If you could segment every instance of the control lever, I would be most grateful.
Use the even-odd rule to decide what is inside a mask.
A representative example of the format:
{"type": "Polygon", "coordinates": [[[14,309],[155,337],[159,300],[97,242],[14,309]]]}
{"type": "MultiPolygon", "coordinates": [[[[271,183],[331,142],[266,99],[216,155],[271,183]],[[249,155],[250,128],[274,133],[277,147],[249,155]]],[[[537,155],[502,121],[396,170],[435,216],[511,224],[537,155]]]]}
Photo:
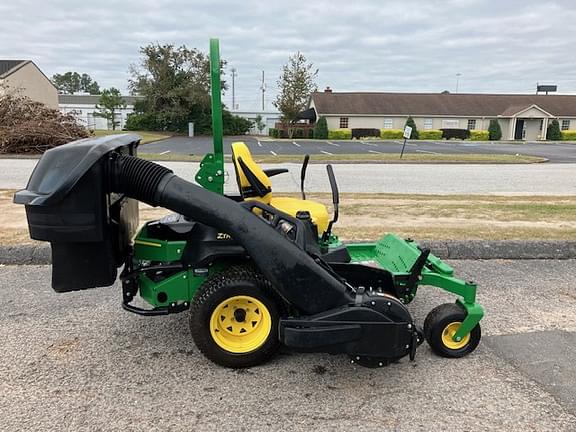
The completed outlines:
{"type": "Polygon", "coordinates": [[[302,199],[306,201],[306,198],[304,188],[305,179],[307,167],[309,162],[310,156],[309,154],[305,154],[303,164],[301,170],[301,191],[302,199]]]}
{"type": "Polygon", "coordinates": [[[339,213],[339,192],[334,173],[332,165],[328,164],[326,167],[332,193],[332,200],[334,211],[333,217],[328,226],[322,237],[322,241],[326,243],[329,239],[331,234],[333,224],[338,221],[339,213]]]}

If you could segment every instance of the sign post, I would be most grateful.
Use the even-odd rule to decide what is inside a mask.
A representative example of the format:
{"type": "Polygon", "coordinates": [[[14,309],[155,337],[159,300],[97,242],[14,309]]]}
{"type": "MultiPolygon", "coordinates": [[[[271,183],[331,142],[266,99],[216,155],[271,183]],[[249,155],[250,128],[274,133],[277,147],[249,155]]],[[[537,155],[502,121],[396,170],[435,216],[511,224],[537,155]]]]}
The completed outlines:
{"type": "Polygon", "coordinates": [[[412,131],[412,127],[408,126],[405,126],[404,132],[403,134],[404,140],[400,157],[400,159],[402,159],[406,143],[406,140],[410,138],[411,136],[412,131]]]}

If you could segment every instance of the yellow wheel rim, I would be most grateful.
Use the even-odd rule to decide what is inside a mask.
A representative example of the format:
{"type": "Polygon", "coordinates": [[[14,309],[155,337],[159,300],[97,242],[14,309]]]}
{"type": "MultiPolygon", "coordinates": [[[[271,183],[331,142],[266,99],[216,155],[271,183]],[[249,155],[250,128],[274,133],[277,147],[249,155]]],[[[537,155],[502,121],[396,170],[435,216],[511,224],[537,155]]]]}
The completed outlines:
{"type": "Polygon", "coordinates": [[[254,297],[246,296],[235,296],[227,299],[220,303],[214,310],[210,319],[210,330],[212,338],[219,347],[226,351],[233,353],[248,353],[257,349],[263,345],[269,336],[272,328],[272,319],[269,311],[263,303],[254,297]]]}
{"type": "Polygon", "coordinates": [[[460,349],[466,346],[470,339],[470,334],[468,334],[459,341],[454,341],[453,337],[460,327],[462,322],[454,322],[447,325],[444,329],[442,333],[442,342],[447,348],[455,350],[460,349]]]}

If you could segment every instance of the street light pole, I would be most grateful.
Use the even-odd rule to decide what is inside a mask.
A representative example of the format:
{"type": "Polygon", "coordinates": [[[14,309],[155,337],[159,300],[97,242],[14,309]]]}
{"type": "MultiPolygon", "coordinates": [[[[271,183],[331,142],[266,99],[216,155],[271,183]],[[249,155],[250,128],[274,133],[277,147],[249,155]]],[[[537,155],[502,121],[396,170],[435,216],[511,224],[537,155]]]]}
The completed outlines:
{"type": "Polygon", "coordinates": [[[234,111],[236,106],[235,103],[235,84],[236,68],[232,67],[234,68],[231,68],[232,80],[232,111],[234,111]]]}

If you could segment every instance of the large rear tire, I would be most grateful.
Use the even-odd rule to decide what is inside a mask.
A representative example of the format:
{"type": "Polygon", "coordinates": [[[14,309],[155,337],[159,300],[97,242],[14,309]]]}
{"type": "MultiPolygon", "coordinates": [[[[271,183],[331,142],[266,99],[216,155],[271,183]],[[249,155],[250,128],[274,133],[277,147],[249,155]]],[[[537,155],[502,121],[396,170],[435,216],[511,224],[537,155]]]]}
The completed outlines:
{"type": "Polygon", "coordinates": [[[279,348],[278,326],[282,302],[274,292],[269,281],[251,267],[247,266],[234,266],[221,272],[206,280],[200,288],[191,305],[190,312],[190,325],[192,336],[197,346],[206,357],[215,363],[229,368],[247,368],[263,363],[272,358],[279,348]]]}

